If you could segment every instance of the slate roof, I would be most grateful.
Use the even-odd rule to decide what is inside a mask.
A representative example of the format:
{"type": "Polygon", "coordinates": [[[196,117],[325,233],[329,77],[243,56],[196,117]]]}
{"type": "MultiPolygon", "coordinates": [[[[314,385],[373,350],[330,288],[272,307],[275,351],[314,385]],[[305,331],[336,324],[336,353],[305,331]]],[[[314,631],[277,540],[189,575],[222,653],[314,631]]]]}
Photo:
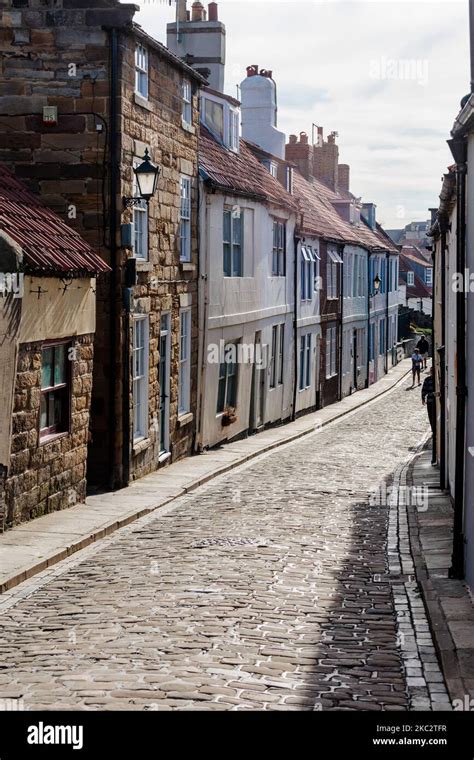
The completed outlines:
{"type": "Polygon", "coordinates": [[[92,247],[86,242],[55,213],[43,204],[40,198],[33,193],[4,166],[0,164],[0,229],[4,230],[21,248],[23,253],[23,268],[25,272],[43,275],[94,275],[111,270],[107,264],[100,258],[92,247]]]}

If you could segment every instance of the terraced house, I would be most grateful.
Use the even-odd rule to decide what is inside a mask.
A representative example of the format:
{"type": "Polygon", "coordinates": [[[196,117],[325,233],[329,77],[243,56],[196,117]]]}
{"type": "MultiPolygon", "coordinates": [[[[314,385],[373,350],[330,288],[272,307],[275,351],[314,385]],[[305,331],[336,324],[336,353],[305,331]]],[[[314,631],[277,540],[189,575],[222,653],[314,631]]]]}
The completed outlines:
{"type": "Polygon", "coordinates": [[[39,6],[34,0],[19,2],[3,1],[0,46],[2,55],[0,144],[5,162],[104,257],[111,270],[97,291],[97,329],[89,455],[89,485],[115,488],[192,452],[196,421],[198,332],[197,327],[197,280],[198,270],[196,220],[197,196],[198,86],[206,80],[132,21],[138,7],[109,0],[47,0],[39,6]]]}

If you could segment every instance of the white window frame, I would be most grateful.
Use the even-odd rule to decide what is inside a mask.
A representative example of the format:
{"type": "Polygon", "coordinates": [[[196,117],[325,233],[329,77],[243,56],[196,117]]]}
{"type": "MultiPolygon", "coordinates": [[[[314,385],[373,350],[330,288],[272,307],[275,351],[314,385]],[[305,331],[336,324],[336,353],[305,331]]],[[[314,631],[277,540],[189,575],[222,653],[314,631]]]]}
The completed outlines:
{"type": "Polygon", "coordinates": [[[407,274],[407,285],[409,286],[413,286],[414,284],[414,272],[412,271],[408,271],[407,274]]]}
{"type": "Polygon", "coordinates": [[[282,385],[284,381],[284,358],[285,336],[285,324],[281,323],[279,329],[278,352],[278,385],[282,385]]]}
{"type": "Polygon", "coordinates": [[[178,414],[182,415],[190,412],[190,392],[191,370],[191,308],[180,309],[179,315],[180,317],[179,348],[179,375],[178,398],[178,414]]]}
{"type": "Polygon", "coordinates": [[[278,325],[273,325],[272,328],[271,351],[270,358],[270,369],[269,388],[273,390],[276,386],[277,374],[278,346],[279,340],[278,329],[279,331],[278,325]]]}
{"type": "Polygon", "coordinates": [[[236,408],[237,404],[239,388],[239,364],[237,360],[238,355],[239,343],[237,342],[234,343],[230,342],[225,345],[224,350],[224,357],[226,357],[228,349],[235,358],[235,362],[229,362],[225,361],[219,365],[219,369],[217,395],[217,416],[222,415],[227,406],[236,408]],[[235,398],[232,403],[228,403],[229,387],[229,378],[235,378],[234,391],[235,398]],[[219,392],[222,379],[224,382],[224,399],[223,408],[219,410],[219,392]],[[224,375],[221,374],[224,366],[224,375]]]}
{"type": "Polygon", "coordinates": [[[427,268],[426,271],[426,285],[431,287],[433,283],[433,272],[432,268],[427,268]]]}
{"type": "Polygon", "coordinates": [[[134,442],[148,437],[148,412],[149,400],[148,396],[149,384],[149,315],[141,315],[133,317],[132,374],[133,396],[133,436],[134,442]],[[140,400],[137,404],[138,397],[140,400]]]}
{"type": "Polygon", "coordinates": [[[135,93],[139,95],[144,99],[148,99],[149,89],[149,60],[148,51],[142,44],[137,44],[135,50],[135,93]]]}
{"type": "Polygon", "coordinates": [[[342,264],[342,260],[336,250],[328,247],[327,252],[327,269],[326,273],[327,285],[327,299],[332,300],[337,299],[337,287],[338,265],[342,264]]]}
{"type": "Polygon", "coordinates": [[[240,116],[239,111],[229,108],[228,111],[228,119],[227,138],[226,143],[231,150],[235,152],[239,152],[240,132],[240,116]]]}
{"type": "Polygon", "coordinates": [[[191,126],[193,121],[192,114],[192,86],[190,80],[184,79],[182,83],[182,120],[185,125],[191,126]]]}
{"type": "Polygon", "coordinates": [[[313,265],[314,261],[312,249],[308,246],[302,244],[301,249],[301,286],[300,291],[301,301],[312,301],[314,290],[314,278],[313,265]]]}
{"type": "Polygon", "coordinates": [[[237,212],[231,207],[225,206],[223,212],[223,227],[222,232],[223,254],[223,269],[224,277],[244,277],[244,211],[240,208],[237,212]],[[230,269],[225,267],[226,258],[225,253],[227,245],[229,247],[230,263],[230,269]],[[240,242],[235,239],[235,228],[237,225],[237,219],[240,230],[240,242]],[[226,241],[226,218],[230,219],[229,230],[229,239],[226,241]]]}
{"type": "MultiPolygon", "coordinates": [[[[133,206],[133,251],[136,258],[143,261],[148,261],[149,256],[148,243],[149,209],[146,200],[141,200],[139,203],[133,206]]],[[[135,172],[133,172],[133,190],[132,194],[135,199],[140,196],[137,178],[135,172]]],[[[142,160],[137,157],[133,161],[133,169],[141,164],[142,160]]]]}
{"type": "Polygon", "coordinates": [[[192,181],[190,176],[181,174],[180,181],[180,262],[191,262],[191,227],[192,205],[192,181]]]}
{"type": "Polygon", "coordinates": [[[286,231],[286,221],[281,219],[273,218],[272,221],[272,254],[271,277],[286,277],[286,240],[287,236],[286,231]]]}

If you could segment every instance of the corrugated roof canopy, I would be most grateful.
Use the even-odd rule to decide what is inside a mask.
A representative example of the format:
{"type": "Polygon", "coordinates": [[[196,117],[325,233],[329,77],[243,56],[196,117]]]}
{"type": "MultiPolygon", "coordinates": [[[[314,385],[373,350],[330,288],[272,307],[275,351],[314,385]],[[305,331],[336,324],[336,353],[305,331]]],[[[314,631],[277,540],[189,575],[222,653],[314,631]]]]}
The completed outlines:
{"type": "Polygon", "coordinates": [[[108,266],[97,254],[94,249],[49,208],[5,167],[0,164],[0,229],[4,230],[21,248],[23,253],[23,270],[30,273],[55,276],[60,275],[94,275],[111,270],[108,266]]]}

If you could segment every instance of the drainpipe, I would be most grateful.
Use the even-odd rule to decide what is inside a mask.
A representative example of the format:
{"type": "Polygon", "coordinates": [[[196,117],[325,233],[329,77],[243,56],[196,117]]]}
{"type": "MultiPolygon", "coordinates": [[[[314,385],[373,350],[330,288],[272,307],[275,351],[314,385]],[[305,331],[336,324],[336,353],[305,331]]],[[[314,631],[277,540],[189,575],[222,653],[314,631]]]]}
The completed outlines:
{"type": "Polygon", "coordinates": [[[368,388],[370,383],[369,384],[370,361],[370,310],[371,296],[370,267],[370,252],[368,249],[367,264],[367,341],[366,364],[366,370],[367,374],[366,379],[366,383],[365,387],[368,388]]]}
{"type": "Polygon", "coordinates": [[[302,241],[295,233],[294,238],[294,273],[293,280],[294,302],[294,372],[293,395],[292,421],[296,420],[296,409],[298,380],[298,244],[302,241]]]}
{"type": "Polygon", "coordinates": [[[446,305],[446,228],[444,222],[441,232],[440,251],[441,285],[441,346],[439,350],[440,358],[441,377],[440,388],[440,412],[441,416],[440,425],[440,488],[444,490],[446,487],[446,376],[446,305]]]}
{"type": "MultiPolygon", "coordinates": [[[[455,487],[452,564],[449,573],[449,578],[464,579],[464,539],[463,530],[464,508],[464,485],[465,469],[464,465],[466,400],[467,391],[466,384],[466,362],[465,325],[466,307],[464,290],[460,289],[456,296],[456,329],[457,351],[456,407],[455,470],[455,487]]],[[[456,272],[465,273],[466,253],[466,215],[465,211],[466,195],[466,179],[467,167],[465,162],[456,164],[457,222],[456,258],[456,272]]]]}
{"type": "Polygon", "coordinates": [[[110,239],[110,255],[111,267],[109,299],[110,305],[109,388],[108,420],[109,436],[109,485],[111,489],[115,489],[118,480],[115,463],[115,448],[117,436],[117,418],[115,404],[116,398],[117,382],[115,366],[117,332],[117,305],[116,301],[117,275],[117,247],[116,243],[117,211],[118,164],[117,149],[118,144],[117,123],[118,65],[118,46],[117,29],[111,27],[110,32],[110,186],[110,210],[109,217],[110,239]]]}
{"type": "Polygon", "coordinates": [[[339,323],[340,327],[339,332],[339,344],[338,348],[339,358],[338,387],[338,401],[342,400],[342,383],[343,339],[343,294],[344,252],[345,246],[343,245],[340,252],[341,257],[343,262],[339,268],[340,272],[339,279],[340,283],[339,292],[339,323]]]}

